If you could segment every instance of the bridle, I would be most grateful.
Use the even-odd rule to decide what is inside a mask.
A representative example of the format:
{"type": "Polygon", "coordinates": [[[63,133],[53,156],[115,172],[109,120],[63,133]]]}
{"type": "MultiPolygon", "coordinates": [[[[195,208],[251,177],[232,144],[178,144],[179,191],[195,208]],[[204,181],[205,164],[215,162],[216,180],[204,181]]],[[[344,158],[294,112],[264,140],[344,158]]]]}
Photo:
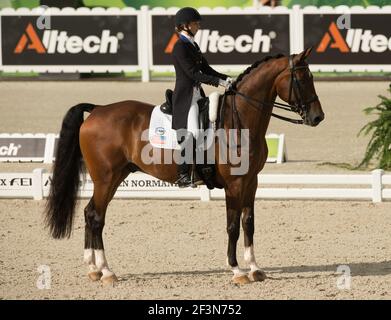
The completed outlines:
{"type": "Polygon", "coordinates": [[[277,114],[272,113],[272,116],[282,120],[290,122],[296,124],[302,124],[306,121],[306,117],[308,109],[308,105],[313,102],[319,101],[318,96],[315,94],[310,98],[304,101],[303,98],[303,93],[302,84],[306,81],[299,80],[296,75],[296,71],[305,69],[309,71],[309,66],[295,66],[293,62],[295,55],[290,55],[289,59],[290,81],[288,104],[281,103],[275,102],[271,103],[263,102],[243,94],[238,91],[232,87],[225,92],[225,95],[233,95],[233,110],[237,113],[235,102],[235,97],[236,95],[241,97],[245,100],[252,106],[261,111],[263,106],[271,106],[295,113],[301,116],[302,119],[300,120],[288,118],[277,114]],[[292,101],[292,95],[295,99],[295,101],[292,101]]]}

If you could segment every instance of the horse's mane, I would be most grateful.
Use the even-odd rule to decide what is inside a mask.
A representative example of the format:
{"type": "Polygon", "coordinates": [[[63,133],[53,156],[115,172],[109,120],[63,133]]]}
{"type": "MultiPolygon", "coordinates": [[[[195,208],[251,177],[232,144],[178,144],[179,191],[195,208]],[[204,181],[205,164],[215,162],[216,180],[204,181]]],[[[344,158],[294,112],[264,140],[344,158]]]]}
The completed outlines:
{"type": "Polygon", "coordinates": [[[278,54],[274,56],[267,56],[262,59],[255,62],[250,66],[243,72],[240,74],[232,85],[232,88],[236,90],[237,88],[237,84],[242,80],[244,76],[248,74],[254,69],[258,67],[261,63],[266,62],[272,59],[276,59],[286,56],[283,54],[278,54]]]}

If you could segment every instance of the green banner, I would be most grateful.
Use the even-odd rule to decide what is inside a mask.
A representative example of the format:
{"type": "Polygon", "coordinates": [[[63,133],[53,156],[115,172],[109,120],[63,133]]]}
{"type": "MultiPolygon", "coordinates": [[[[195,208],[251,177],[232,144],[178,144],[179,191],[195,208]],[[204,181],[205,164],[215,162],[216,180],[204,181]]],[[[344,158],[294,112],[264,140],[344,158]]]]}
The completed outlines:
{"type": "Polygon", "coordinates": [[[170,8],[168,7],[180,7],[191,6],[202,7],[204,6],[213,8],[218,6],[225,7],[230,7],[234,6],[245,7],[252,6],[253,2],[252,0],[198,0],[195,4],[194,0],[113,0],[84,0],[85,6],[100,6],[107,7],[114,6],[121,7],[126,6],[133,7],[138,9],[145,4],[151,8],[156,7],[170,8]]]}
{"type": "Polygon", "coordinates": [[[267,136],[266,140],[268,149],[268,158],[273,158],[277,159],[278,155],[278,153],[279,141],[280,141],[278,137],[276,138],[268,138],[267,136]]]}
{"type": "Polygon", "coordinates": [[[375,5],[380,7],[382,6],[391,5],[391,0],[282,0],[282,5],[290,7],[294,5],[300,5],[303,7],[311,5],[319,7],[322,6],[330,6],[334,7],[339,5],[354,6],[356,5],[366,7],[371,5],[375,5]]]}
{"type": "Polygon", "coordinates": [[[8,7],[17,8],[23,7],[30,8],[38,7],[40,5],[40,1],[38,0],[0,0],[0,8],[4,8],[8,7]]]}

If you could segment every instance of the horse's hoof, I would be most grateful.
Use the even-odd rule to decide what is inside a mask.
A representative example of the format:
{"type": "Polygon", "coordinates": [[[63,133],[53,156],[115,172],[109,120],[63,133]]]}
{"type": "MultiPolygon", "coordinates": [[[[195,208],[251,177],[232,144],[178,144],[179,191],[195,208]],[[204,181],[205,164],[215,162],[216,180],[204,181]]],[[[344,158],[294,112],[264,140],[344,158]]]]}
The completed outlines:
{"type": "Polygon", "coordinates": [[[249,278],[251,281],[258,282],[264,281],[267,277],[265,273],[266,272],[264,272],[260,270],[256,270],[249,273],[249,278]]]}
{"type": "Polygon", "coordinates": [[[232,279],[233,283],[236,284],[242,285],[245,284],[249,284],[250,282],[250,280],[248,276],[246,275],[241,275],[237,276],[234,276],[232,279]]]}
{"type": "Polygon", "coordinates": [[[108,286],[109,285],[114,286],[115,283],[118,282],[118,279],[115,274],[111,274],[113,275],[106,276],[102,276],[100,280],[101,280],[101,281],[104,286],[108,286]]]}
{"type": "Polygon", "coordinates": [[[102,272],[98,271],[92,271],[88,273],[88,275],[89,279],[93,281],[97,281],[101,279],[102,275],[102,272]]]}

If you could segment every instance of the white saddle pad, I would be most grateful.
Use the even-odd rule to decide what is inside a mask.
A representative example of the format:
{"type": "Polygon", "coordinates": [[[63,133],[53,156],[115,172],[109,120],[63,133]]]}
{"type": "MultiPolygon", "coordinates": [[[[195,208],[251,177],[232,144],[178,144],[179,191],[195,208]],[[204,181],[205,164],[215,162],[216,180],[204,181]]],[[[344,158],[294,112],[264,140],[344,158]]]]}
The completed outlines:
{"type": "MultiPolygon", "coordinates": [[[[176,130],[172,129],[172,115],[164,114],[160,109],[160,105],[157,105],[153,110],[151,116],[149,130],[149,141],[152,146],[157,148],[170,149],[180,149],[180,148],[177,142],[176,130]]],[[[212,145],[214,133],[212,129],[209,128],[206,133],[206,147],[207,149],[212,145]]],[[[208,126],[211,128],[211,124],[208,126]]]]}

